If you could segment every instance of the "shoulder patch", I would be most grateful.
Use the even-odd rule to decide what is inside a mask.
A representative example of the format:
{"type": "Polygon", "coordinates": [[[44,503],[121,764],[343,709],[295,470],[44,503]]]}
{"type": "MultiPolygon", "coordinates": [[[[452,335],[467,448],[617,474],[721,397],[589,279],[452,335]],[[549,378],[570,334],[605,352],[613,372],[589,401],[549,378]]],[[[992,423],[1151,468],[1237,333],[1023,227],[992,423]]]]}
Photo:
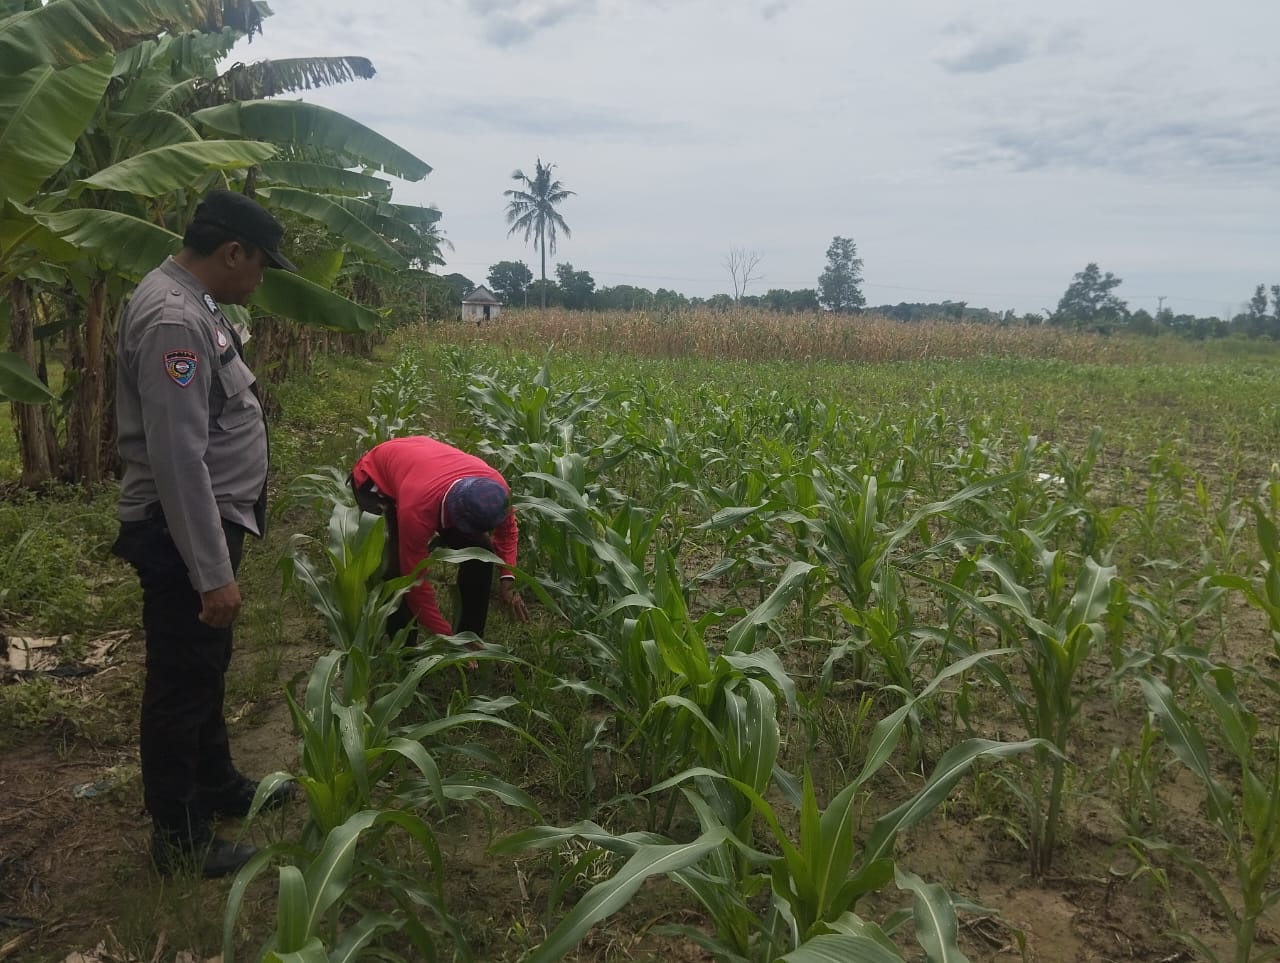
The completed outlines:
{"type": "Polygon", "coordinates": [[[181,387],[186,387],[194,378],[198,367],[199,361],[197,354],[193,351],[185,349],[167,351],[164,356],[164,365],[166,373],[172,381],[181,387]]]}
{"type": "Polygon", "coordinates": [[[210,312],[215,315],[219,315],[219,308],[217,303],[210,294],[206,292],[203,295],[203,300],[210,312]]]}
{"type": "Polygon", "coordinates": [[[219,349],[226,349],[229,344],[227,333],[220,327],[215,330],[215,340],[219,349]]]}

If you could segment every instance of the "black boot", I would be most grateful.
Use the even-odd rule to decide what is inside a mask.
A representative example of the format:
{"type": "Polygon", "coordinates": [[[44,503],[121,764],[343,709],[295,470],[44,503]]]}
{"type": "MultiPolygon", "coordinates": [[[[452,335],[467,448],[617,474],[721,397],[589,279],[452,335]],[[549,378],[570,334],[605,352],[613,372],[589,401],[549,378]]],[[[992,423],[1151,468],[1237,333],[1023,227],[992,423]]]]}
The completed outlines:
{"type": "Polygon", "coordinates": [[[182,873],[197,874],[205,878],[217,878],[236,872],[256,854],[258,848],[248,843],[237,843],[214,835],[207,826],[200,826],[189,832],[176,832],[157,826],[153,834],[151,848],[152,859],[161,875],[168,876],[182,873]]]}
{"type": "MultiPolygon", "coordinates": [[[[209,788],[203,787],[197,789],[198,811],[203,818],[211,820],[221,818],[244,818],[250,811],[260,783],[238,773],[234,778],[221,786],[209,788]]],[[[260,812],[279,808],[298,796],[298,789],[295,782],[288,781],[278,784],[264,800],[260,808],[260,812]]]]}

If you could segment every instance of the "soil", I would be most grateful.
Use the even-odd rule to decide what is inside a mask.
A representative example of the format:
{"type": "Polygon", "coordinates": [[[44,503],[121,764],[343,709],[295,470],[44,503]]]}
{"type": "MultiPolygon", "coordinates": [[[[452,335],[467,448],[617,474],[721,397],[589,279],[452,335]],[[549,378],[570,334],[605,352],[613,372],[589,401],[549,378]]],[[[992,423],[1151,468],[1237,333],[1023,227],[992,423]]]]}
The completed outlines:
{"type": "MultiPolygon", "coordinates": [[[[226,882],[163,881],[151,870],[146,851],[148,832],[130,727],[80,732],[68,718],[0,752],[0,945],[0,959],[62,962],[79,950],[90,963],[208,960],[218,952],[226,882]],[[121,914],[121,890],[128,891],[129,913],[121,914]]],[[[964,914],[960,942],[970,961],[1032,960],[1041,963],[1130,960],[1178,963],[1195,959],[1170,933],[1170,908],[1193,933],[1229,958],[1229,933],[1209,912],[1193,881],[1171,874],[1168,892],[1114,844],[1125,832],[1113,806],[1082,785],[1053,873],[1038,881],[1029,877],[1026,854],[1013,838],[977,813],[963,783],[947,805],[899,843],[899,863],[1000,915],[964,914]]],[[[468,811],[439,826],[448,870],[447,894],[481,960],[514,960],[544,933],[546,879],[538,856],[499,860],[485,852],[492,835],[520,827],[520,817],[499,812],[497,825],[468,811]]],[[[699,924],[686,897],[667,884],[651,884],[628,908],[592,933],[571,959],[701,961],[712,958],[688,940],[656,936],[653,927],[665,923],[699,924]]],[[[282,698],[233,702],[229,708],[237,763],[256,776],[295,765],[297,742],[282,698]]],[[[1175,766],[1161,785],[1167,836],[1211,857],[1219,845],[1200,816],[1204,796],[1195,781],[1175,766]]],[[[92,676],[61,682],[87,705],[127,704],[135,709],[142,673],[140,638],[115,647],[113,664],[92,676]]],[[[1082,750],[1109,745],[1134,716],[1101,701],[1085,714],[1082,750]]],[[[270,925],[274,884],[261,879],[251,892],[246,926],[270,925]]],[[[321,649],[300,645],[286,652],[278,677],[309,667],[321,649]]],[[[291,816],[248,829],[249,837],[262,842],[286,832],[291,816]]],[[[874,919],[907,902],[892,889],[867,910],[874,919]]],[[[1274,945],[1278,920],[1271,919],[1258,948],[1274,945]]],[[[1259,649],[1270,644],[1258,628],[1248,641],[1259,649]]],[[[1090,759],[1080,770],[1105,768],[1106,759],[1090,759]]],[[[1232,645],[1239,650],[1247,633],[1235,632],[1232,645]]]]}

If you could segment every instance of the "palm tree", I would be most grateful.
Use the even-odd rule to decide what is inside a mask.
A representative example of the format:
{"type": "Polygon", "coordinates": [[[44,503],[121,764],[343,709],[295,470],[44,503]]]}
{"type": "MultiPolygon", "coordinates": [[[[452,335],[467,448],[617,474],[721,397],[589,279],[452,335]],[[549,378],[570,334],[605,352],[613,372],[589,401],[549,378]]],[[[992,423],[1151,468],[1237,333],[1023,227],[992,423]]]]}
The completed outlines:
{"type": "Polygon", "coordinates": [[[503,194],[510,198],[506,213],[507,221],[511,226],[508,236],[523,230],[526,243],[534,235],[535,245],[541,252],[541,308],[546,308],[546,255],[549,242],[551,254],[555,253],[557,227],[568,237],[572,236],[569,227],[555,206],[576,193],[565,188],[560,181],[551,179],[555,164],[542,165],[540,158],[536,160],[535,175],[531,178],[519,169],[513,172],[512,179],[524,185],[524,189],[507,190],[503,194]]]}

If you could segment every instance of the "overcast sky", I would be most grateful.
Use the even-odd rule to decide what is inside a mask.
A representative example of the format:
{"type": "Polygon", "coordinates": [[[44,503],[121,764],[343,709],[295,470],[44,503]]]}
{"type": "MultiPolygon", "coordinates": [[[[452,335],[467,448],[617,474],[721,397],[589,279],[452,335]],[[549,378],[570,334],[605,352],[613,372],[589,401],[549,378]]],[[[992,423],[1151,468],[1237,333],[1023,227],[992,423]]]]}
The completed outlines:
{"type": "Polygon", "coordinates": [[[1053,308],[1074,274],[1091,261],[1124,279],[1119,295],[1154,313],[1160,294],[1175,312],[1225,316],[1239,311],[1257,283],[1280,284],[1280,2],[1269,0],[1076,0],[1072,4],[1006,0],[419,0],[272,0],[263,35],[236,48],[233,60],[360,54],[374,61],[376,78],[306,93],[304,98],[340,110],[408,148],[435,168],[423,182],[395,182],[397,202],[436,204],[453,248],[446,267],[482,284],[493,262],[520,258],[538,273],[537,251],[506,232],[504,192],[516,167],[531,173],[539,156],[575,194],[559,208],[573,232],[548,259],[589,271],[599,286],[627,283],[703,296],[732,289],[724,260],[732,246],[759,252],[761,278],[748,289],[815,287],[833,235],[853,237],[863,261],[868,304],[951,299],[1022,312],[1053,308]]]}

